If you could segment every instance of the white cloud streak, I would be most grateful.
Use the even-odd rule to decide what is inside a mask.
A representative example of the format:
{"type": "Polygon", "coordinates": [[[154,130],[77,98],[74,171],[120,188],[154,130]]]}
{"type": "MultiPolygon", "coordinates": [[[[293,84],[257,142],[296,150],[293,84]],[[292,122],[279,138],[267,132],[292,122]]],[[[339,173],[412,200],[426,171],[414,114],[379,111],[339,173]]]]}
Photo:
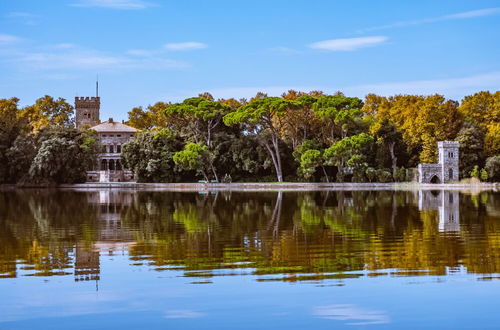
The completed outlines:
{"type": "Polygon", "coordinates": [[[7,45],[11,44],[16,43],[22,40],[21,38],[12,35],[6,34],[0,34],[0,45],[7,45]]]}
{"type": "Polygon", "coordinates": [[[20,70],[39,71],[44,71],[54,73],[58,73],[58,71],[70,71],[72,72],[86,70],[128,70],[141,69],[146,70],[169,69],[181,69],[189,67],[187,63],[167,58],[161,54],[144,57],[138,57],[125,54],[111,54],[89,49],[82,48],[76,45],[65,43],[43,48],[33,51],[21,51],[0,53],[0,60],[6,62],[16,65],[20,70]]]}
{"type": "Polygon", "coordinates": [[[337,305],[319,306],[314,309],[312,314],[317,317],[330,320],[347,321],[346,325],[356,325],[360,326],[363,325],[386,324],[391,322],[385,311],[363,309],[355,306],[346,304],[344,305],[339,304],[337,305]]]}
{"type": "Polygon", "coordinates": [[[183,51],[194,50],[203,49],[208,47],[208,45],[200,42],[182,42],[180,43],[169,43],[164,45],[164,48],[170,51],[183,51]]]}
{"type": "Polygon", "coordinates": [[[460,98],[465,95],[483,90],[498,91],[500,84],[500,71],[457,78],[450,78],[427,80],[420,80],[380,83],[347,87],[342,89],[346,94],[365,95],[369,93],[373,93],[385,96],[399,94],[415,94],[428,95],[438,93],[442,94],[452,98],[460,98]]]}
{"type": "Polygon", "coordinates": [[[139,0],[81,0],[71,4],[71,6],[78,7],[90,8],[92,7],[113,9],[122,10],[138,10],[147,8],[153,6],[153,4],[139,0]]]}
{"type": "Polygon", "coordinates": [[[165,313],[164,318],[169,319],[188,319],[204,317],[205,315],[204,313],[196,312],[198,311],[188,310],[170,310],[165,313]]]}
{"type": "Polygon", "coordinates": [[[270,86],[237,87],[225,88],[201,88],[197,90],[179,90],[166,94],[160,96],[160,98],[176,101],[181,101],[186,98],[194,96],[205,91],[209,92],[216,98],[250,98],[256,95],[257,91],[266,93],[270,96],[278,96],[290,89],[306,92],[316,90],[321,90],[327,93],[333,93],[340,91],[350,96],[356,96],[361,98],[370,93],[386,96],[401,94],[431,95],[437,93],[442,94],[449,98],[459,100],[468,95],[484,90],[488,90],[493,92],[499,90],[500,82],[500,71],[487,73],[463,77],[439,79],[417,80],[410,81],[388,82],[350,86],[324,86],[314,85],[304,86],[292,85],[270,86]]]}
{"type": "Polygon", "coordinates": [[[362,48],[374,46],[381,44],[387,41],[389,39],[385,36],[372,36],[370,37],[347,38],[326,40],[313,43],[309,45],[309,48],[321,50],[334,51],[353,51],[362,48]]]}
{"type": "Polygon", "coordinates": [[[370,27],[358,30],[357,33],[363,33],[380,30],[411,26],[450,20],[466,19],[499,14],[500,12],[500,7],[495,8],[489,8],[476,10],[453,14],[430,18],[426,18],[414,20],[402,21],[384,25],[370,27]]]}

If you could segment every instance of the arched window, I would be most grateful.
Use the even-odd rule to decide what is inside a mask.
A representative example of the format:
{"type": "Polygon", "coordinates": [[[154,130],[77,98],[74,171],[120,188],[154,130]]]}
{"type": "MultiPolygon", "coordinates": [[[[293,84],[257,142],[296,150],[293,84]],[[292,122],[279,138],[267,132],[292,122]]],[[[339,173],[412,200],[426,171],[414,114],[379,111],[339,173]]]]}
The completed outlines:
{"type": "Polygon", "coordinates": [[[450,168],[449,171],[449,179],[453,179],[453,169],[450,168]]]}

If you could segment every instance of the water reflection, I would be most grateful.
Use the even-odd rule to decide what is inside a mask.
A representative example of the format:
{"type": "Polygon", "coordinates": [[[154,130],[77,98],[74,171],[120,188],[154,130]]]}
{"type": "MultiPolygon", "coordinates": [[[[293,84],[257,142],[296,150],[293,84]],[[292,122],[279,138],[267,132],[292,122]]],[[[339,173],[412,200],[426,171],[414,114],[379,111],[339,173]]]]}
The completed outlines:
{"type": "Polygon", "coordinates": [[[346,278],[382,276],[445,275],[456,272],[494,274],[500,272],[500,197],[498,193],[460,193],[456,191],[366,191],[276,192],[252,193],[232,192],[198,193],[110,191],[45,191],[28,190],[0,192],[0,277],[72,275],[76,281],[101,280],[100,260],[103,256],[124,255],[130,259],[130,267],[145,266],[156,271],[180,270],[186,278],[193,278],[192,283],[210,283],[212,278],[234,275],[254,275],[260,281],[332,281],[336,285],[343,285],[346,278]]]}
{"type": "Polygon", "coordinates": [[[433,191],[419,191],[419,210],[438,210],[439,218],[439,225],[438,227],[440,232],[460,232],[459,191],[433,191]]]}

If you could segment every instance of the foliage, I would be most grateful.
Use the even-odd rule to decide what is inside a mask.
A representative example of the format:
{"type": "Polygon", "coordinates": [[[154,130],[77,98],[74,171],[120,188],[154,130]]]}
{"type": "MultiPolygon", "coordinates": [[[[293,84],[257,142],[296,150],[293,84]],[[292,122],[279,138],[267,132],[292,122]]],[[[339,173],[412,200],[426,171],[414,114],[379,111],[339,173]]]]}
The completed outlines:
{"type": "Polygon", "coordinates": [[[134,170],[139,182],[175,182],[179,181],[180,176],[172,158],[174,154],[182,149],[182,140],[168,129],[154,131],[147,131],[138,133],[130,140],[122,146],[122,161],[125,167],[134,170]]]}
{"type": "Polygon", "coordinates": [[[277,97],[260,96],[247,104],[242,106],[235,111],[231,112],[224,116],[224,123],[229,126],[239,124],[243,126],[242,128],[249,134],[256,136],[261,144],[262,143],[271,156],[276,172],[277,178],[279,182],[283,181],[282,160],[280,152],[280,143],[281,139],[280,132],[286,127],[286,114],[293,106],[293,102],[277,97]]]}
{"type": "Polygon", "coordinates": [[[379,169],[377,170],[376,171],[376,177],[378,182],[386,183],[387,182],[391,182],[392,180],[392,173],[384,169],[379,169]]]}
{"type": "Polygon", "coordinates": [[[92,136],[84,133],[80,133],[73,129],[55,129],[57,130],[47,132],[41,139],[40,147],[38,149],[29,169],[30,182],[41,183],[76,183],[85,181],[85,174],[91,164],[95,164],[97,147],[97,142],[92,141],[92,136]]]}
{"type": "Polygon", "coordinates": [[[183,169],[188,170],[195,170],[201,174],[202,174],[205,180],[209,182],[209,170],[211,169],[209,164],[212,163],[213,156],[208,149],[209,148],[205,145],[197,143],[188,143],[183,150],[178,152],[173,155],[173,160],[177,166],[183,169]]]}
{"type": "Polygon", "coordinates": [[[165,127],[167,123],[166,118],[164,114],[164,110],[170,105],[163,102],[158,102],[153,105],[149,105],[145,110],[141,107],[136,107],[131,110],[128,114],[129,119],[126,124],[141,130],[158,129],[165,127]]]}
{"type": "Polygon", "coordinates": [[[486,160],[485,169],[487,172],[490,181],[496,182],[500,182],[500,155],[496,155],[498,156],[494,156],[490,157],[486,160]]]}
{"type": "Polygon", "coordinates": [[[488,173],[484,168],[482,169],[481,169],[480,173],[480,177],[481,181],[487,181],[488,179],[488,173]]]}
{"type": "Polygon", "coordinates": [[[480,173],[478,165],[476,165],[472,168],[474,169],[470,172],[470,176],[471,178],[475,178],[479,179],[480,175],[480,173]]]}
{"type": "Polygon", "coordinates": [[[476,164],[484,164],[484,143],[485,135],[483,129],[478,125],[471,122],[465,122],[456,137],[456,141],[460,142],[460,171],[462,177],[467,177],[468,175],[476,164]]]}
{"type": "MultiPolygon", "coordinates": [[[[218,180],[219,174],[234,181],[272,181],[273,171],[278,181],[289,180],[327,181],[336,174],[339,181],[403,181],[413,178],[414,169],[419,162],[436,162],[438,140],[455,140],[460,142],[460,175],[465,178],[478,165],[477,176],[482,177],[480,169],[484,167],[490,181],[498,180],[496,156],[500,153],[500,92],[481,92],[465,97],[460,103],[438,95],[397,95],[386,97],[370,94],[364,100],[339,93],[328,95],[320,91],[305,92],[290,90],[277,97],[271,97],[261,92],[249,100],[232,98],[215,100],[211,94],[204,93],[178,103],[158,102],[144,108],[138,107],[131,109],[127,123],[143,131],[121,148],[124,167],[133,169],[140,182],[172,182],[196,180],[196,173],[218,180]],[[380,171],[387,169],[392,172],[390,179],[380,171]],[[178,156],[179,164],[174,163],[174,154],[181,152],[178,156]]],[[[98,143],[96,136],[90,131],[74,132],[73,106],[63,99],[45,96],[36,100],[34,104],[20,108],[18,98],[0,99],[0,183],[8,183],[41,181],[33,175],[44,175],[47,183],[82,180],[83,175],[75,175],[64,169],[65,165],[42,165],[41,161],[63,161],[54,154],[66,149],[77,154],[79,164],[74,169],[92,168],[98,143]]]]}
{"type": "Polygon", "coordinates": [[[55,99],[50,96],[46,95],[40,98],[35,101],[35,104],[26,107],[22,110],[21,115],[27,122],[32,132],[37,132],[48,127],[69,128],[74,127],[75,123],[73,114],[74,110],[73,107],[62,98],[55,99]]]}
{"type": "Polygon", "coordinates": [[[361,133],[350,137],[346,137],[327,148],[324,153],[325,164],[337,166],[338,170],[337,178],[339,182],[342,182],[345,174],[343,169],[347,166],[353,168],[357,168],[363,165],[365,158],[362,151],[367,148],[373,141],[373,137],[365,133],[361,133]]]}

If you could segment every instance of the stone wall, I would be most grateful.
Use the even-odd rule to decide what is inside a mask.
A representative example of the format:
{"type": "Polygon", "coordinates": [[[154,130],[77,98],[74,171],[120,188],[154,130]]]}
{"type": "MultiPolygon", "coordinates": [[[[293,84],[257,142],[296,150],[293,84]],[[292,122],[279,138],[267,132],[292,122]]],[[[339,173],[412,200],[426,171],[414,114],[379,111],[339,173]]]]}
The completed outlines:
{"type": "Polygon", "coordinates": [[[443,183],[442,169],[442,165],[440,164],[419,164],[418,167],[418,182],[421,183],[443,183]]]}

